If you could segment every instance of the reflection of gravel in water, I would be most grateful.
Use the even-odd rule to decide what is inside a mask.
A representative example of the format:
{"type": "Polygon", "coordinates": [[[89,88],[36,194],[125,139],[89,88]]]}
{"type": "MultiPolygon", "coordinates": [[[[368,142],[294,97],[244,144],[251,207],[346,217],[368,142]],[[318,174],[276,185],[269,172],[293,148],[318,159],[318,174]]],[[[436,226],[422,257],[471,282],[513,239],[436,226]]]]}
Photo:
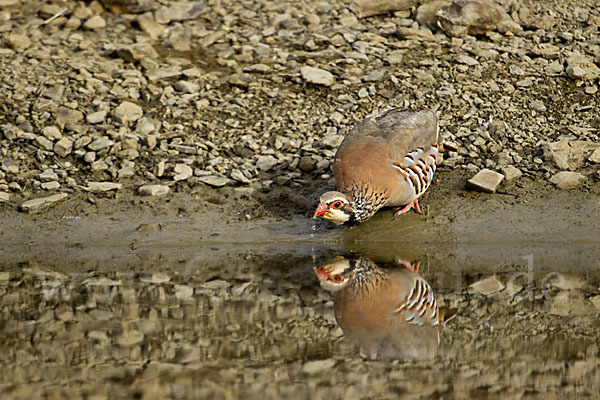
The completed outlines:
{"type": "MultiPolygon", "coordinates": [[[[310,268],[299,274],[291,268],[281,269],[281,260],[265,260],[259,264],[251,260],[246,262],[254,277],[249,281],[243,273],[226,280],[216,277],[206,282],[204,274],[177,274],[177,265],[143,266],[144,273],[45,273],[43,265],[21,270],[11,269],[0,276],[3,310],[2,362],[4,366],[3,393],[12,398],[57,394],[59,389],[46,384],[59,383],[63,392],[80,391],[111,396],[149,395],[173,384],[182,393],[199,393],[212,397],[224,390],[234,396],[260,396],[266,390],[270,398],[280,397],[294,388],[306,398],[327,394],[341,396],[349,391],[364,396],[377,393],[385,397],[401,389],[409,393],[443,392],[451,396],[474,391],[512,394],[532,390],[581,395],[598,391],[598,346],[596,338],[597,309],[586,298],[591,292],[587,289],[561,290],[555,287],[542,291],[537,280],[524,298],[503,291],[486,296],[471,291],[466,284],[459,291],[440,288],[436,274],[429,280],[443,308],[458,308],[458,315],[443,327],[439,354],[435,360],[417,363],[364,362],[342,334],[334,319],[330,295],[319,287],[310,268]],[[561,317],[553,314],[571,307],[578,317],[561,317]],[[82,374],[82,367],[94,372],[82,374]]],[[[298,265],[300,259],[287,259],[298,265]]],[[[566,283],[577,283],[567,276],[566,283]]],[[[496,278],[505,282],[505,275],[496,278]]]]}

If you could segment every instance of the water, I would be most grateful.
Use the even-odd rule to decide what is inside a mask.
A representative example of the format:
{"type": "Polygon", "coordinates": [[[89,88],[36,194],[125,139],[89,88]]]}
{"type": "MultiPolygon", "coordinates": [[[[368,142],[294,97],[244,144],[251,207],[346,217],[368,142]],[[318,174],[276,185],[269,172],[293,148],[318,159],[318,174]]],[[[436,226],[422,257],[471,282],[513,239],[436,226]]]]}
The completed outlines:
{"type": "Polygon", "coordinates": [[[222,224],[203,225],[196,221],[165,220],[162,226],[149,222],[140,228],[139,223],[117,218],[65,219],[58,235],[38,234],[11,245],[0,268],[1,327],[0,386],[4,398],[94,398],[288,398],[299,399],[340,398],[529,398],[546,397],[571,398],[596,396],[600,388],[598,321],[600,236],[569,236],[569,241],[526,232],[527,240],[508,232],[478,237],[478,224],[439,224],[410,217],[393,227],[384,217],[352,229],[334,229],[304,218],[247,224],[243,229],[222,224]],[[407,360],[399,355],[365,351],[347,328],[343,330],[335,316],[336,296],[321,286],[314,270],[337,256],[369,258],[388,271],[394,257],[421,262],[420,273],[432,289],[441,312],[452,318],[439,326],[440,341],[434,356],[407,360]],[[492,276],[492,281],[478,293],[471,285],[492,276]],[[428,240],[415,240],[425,234],[418,226],[429,229],[428,240]]]}

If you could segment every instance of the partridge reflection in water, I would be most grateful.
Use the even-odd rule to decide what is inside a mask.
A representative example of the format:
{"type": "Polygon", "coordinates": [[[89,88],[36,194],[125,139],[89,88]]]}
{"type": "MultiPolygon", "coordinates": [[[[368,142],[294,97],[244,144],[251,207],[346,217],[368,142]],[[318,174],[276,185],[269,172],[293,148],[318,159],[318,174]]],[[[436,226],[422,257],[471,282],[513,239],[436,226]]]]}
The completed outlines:
{"type": "Polygon", "coordinates": [[[322,287],[335,293],[334,304],[335,317],[346,337],[359,344],[362,353],[370,357],[376,356],[389,359],[430,359],[435,357],[439,343],[439,310],[431,287],[418,273],[418,266],[404,261],[396,260],[396,267],[383,269],[367,258],[353,260],[339,257],[314,270],[322,287]]]}

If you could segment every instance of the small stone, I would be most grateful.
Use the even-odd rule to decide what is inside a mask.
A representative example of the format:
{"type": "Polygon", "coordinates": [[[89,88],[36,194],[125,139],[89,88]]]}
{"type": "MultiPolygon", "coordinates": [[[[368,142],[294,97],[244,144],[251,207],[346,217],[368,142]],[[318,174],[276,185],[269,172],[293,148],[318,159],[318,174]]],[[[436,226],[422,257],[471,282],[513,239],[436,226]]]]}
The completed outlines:
{"type": "Polygon", "coordinates": [[[167,283],[171,280],[170,276],[164,273],[154,273],[151,277],[142,277],[141,276],[140,281],[145,283],[160,284],[167,283]]]}
{"type": "Polygon", "coordinates": [[[148,12],[139,16],[137,19],[137,23],[142,31],[147,33],[152,39],[156,39],[160,37],[165,31],[165,26],[156,22],[153,17],[152,13],[148,12]]]}
{"type": "Polygon", "coordinates": [[[588,160],[593,163],[600,163],[600,147],[597,148],[597,149],[593,151],[591,155],[589,156],[588,160]]]}
{"type": "Polygon", "coordinates": [[[467,181],[467,187],[480,191],[490,193],[495,193],[497,187],[501,182],[504,178],[504,175],[488,169],[484,169],[479,171],[476,175],[467,181]]]}
{"type": "Polygon", "coordinates": [[[88,185],[86,189],[87,190],[91,192],[105,192],[115,190],[119,190],[121,189],[123,185],[119,183],[109,182],[88,182],[88,185]]]}
{"type": "Polygon", "coordinates": [[[490,276],[486,278],[474,283],[470,285],[470,288],[477,292],[487,296],[488,295],[498,292],[504,289],[504,284],[497,279],[496,276],[490,276]]]}
{"type": "Polygon", "coordinates": [[[56,181],[50,181],[48,182],[44,182],[41,184],[41,188],[45,190],[56,190],[60,188],[60,183],[56,181]]]}
{"type": "Polygon", "coordinates": [[[155,59],[159,57],[158,53],[156,51],[150,43],[135,43],[119,48],[116,53],[119,57],[128,62],[136,62],[141,60],[145,58],[155,59]]]}
{"type": "Polygon", "coordinates": [[[89,30],[93,30],[102,29],[106,27],[106,21],[101,16],[97,15],[88,19],[83,25],[84,28],[89,30]]]}
{"type": "Polygon", "coordinates": [[[49,168],[48,168],[38,175],[39,179],[43,181],[55,181],[59,179],[58,175],[55,173],[53,169],[49,168]]]}
{"type": "Polygon", "coordinates": [[[532,100],[529,104],[529,106],[532,110],[540,112],[544,112],[546,111],[546,107],[542,101],[536,100],[532,100]]]}
{"type": "Polygon", "coordinates": [[[61,193],[46,197],[34,199],[26,201],[20,205],[19,209],[20,211],[33,212],[39,211],[48,206],[64,199],[69,196],[65,193],[61,193]]]}
{"type": "Polygon", "coordinates": [[[0,202],[9,202],[10,198],[10,193],[4,192],[0,192],[0,202]]]}
{"type": "Polygon", "coordinates": [[[155,184],[153,185],[147,185],[141,186],[138,190],[139,193],[144,196],[160,196],[165,195],[169,193],[170,189],[169,187],[164,185],[155,184]]]}
{"type": "Polygon", "coordinates": [[[86,119],[88,123],[93,124],[97,124],[105,121],[107,115],[107,111],[103,110],[101,110],[87,115],[86,119]]]}
{"type": "Polygon", "coordinates": [[[584,315],[589,313],[591,308],[589,303],[587,300],[579,290],[562,290],[555,296],[550,298],[549,313],[551,314],[563,316],[574,315],[584,315]]]}
{"type": "Polygon", "coordinates": [[[519,177],[522,176],[522,172],[517,168],[511,165],[502,168],[502,171],[507,181],[509,181],[519,177]]]}
{"type": "Polygon", "coordinates": [[[333,75],[329,72],[325,70],[308,66],[303,66],[300,70],[302,78],[306,81],[315,84],[330,86],[334,83],[335,79],[333,75]]]}
{"type": "Polygon", "coordinates": [[[99,151],[108,147],[112,146],[114,143],[113,141],[105,137],[98,137],[100,138],[96,138],[87,146],[89,150],[95,151],[99,151]]]}
{"type": "Polygon", "coordinates": [[[417,0],[356,0],[352,5],[352,9],[360,19],[376,15],[384,14],[397,11],[409,10],[417,5],[417,0]]]}
{"type": "Polygon", "coordinates": [[[41,136],[36,136],[35,139],[36,142],[39,146],[41,148],[48,151],[52,151],[54,146],[52,141],[43,136],[39,135],[41,136]]]}
{"type": "Polygon", "coordinates": [[[456,57],[456,61],[462,64],[464,64],[470,66],[475,66],[479,64],[479,62],[475,59],[472,57],[465,55],[459,55],[456,57]]]}
{"type": "Polygon", "coordinates": [[[29,37],[25,34],[12,33],[8,35],[7,42],[8,46],[13,49],[17,51],[24,50],[31,46],[31,41],[29,37]]]}
{"type": "Polygon", "coordinates": [[[155,13],[155,21],[162,24],[167,24],[173,21],[182,21],[194,19],[200,15],[208,11],[208,6],[202,1],[193,1],[187,2],[182,2],[171,3],[168,7],[164,6],[160,7],[155,13]]]}
{"type": "Polygon", "coordinates": [[[175,166],[174,169],[175,174],[174,179],[176,181],[186,180],[192,176],[193,176],[193,170],[189,165],[180,163],[175,166]]]}
{"type": "Polygon", "coordinates": [[[381,79],[384,75],[384,72],[380,71],[375,71],[371,73],[370,73],[362,78],[364,80],[362,81],[368,82],[377,81],[381,79]]]}
{"type": "Polygon", "coordinates": [[[393,65],[400,64],[403,60],[404,54],[402,51],[396,50],[388,53],[388,54],[384,59],[388,64],[393,65]]]}
{"type": "Polygon", "coordinates": [[[127,167],[123,167],[119,169],[117,173],[119,178],[126,178],[131,177],[135,175],[135,171],[134,167],[128,166],[127,167]]]}
{"type": "Polygon", "coordinates": [[[276,165],[278,164],[278,162],[276,158],[270,155],[265,155],[267,156],[259,156],[257,161],[256,163],[256,167],[262,171],[267,171],[271,169],[276,165]]]}
{"type": "Polygon", "coordinates": [[[580,173],[576,172],[568,171],[561,171],[550,178],[550,182],[554,184],[558,189],[565,190],[569,190],[577,188],[586,177],[580,173]]]}
{"type": "Polygon", "coordinates": [[[208,185],[215,187],[221,187],[226,185],[230,183],[230,179],[227,178],[222,176],[214,175],[209,175],[205,176],[202,176],[198,178],[200,182],[202,182],[208,185]]]}
{"type": "Polygon", "coordinates": [[[54,146],[54,153],[61,157],[64,157],[70,154],[72,150],[73,144],[73,143],[70,139],[66,138],[61,138],[54,146]]]}
{"type": "Polygon", "coordinates": [[[335,365],[335,360],[330,358],[328,359],[305,362],[301,370],[305,373],[310,374],[315,374],[320,372],[327,371],[331,370],[335,365]]]}
{"type": "Polygon", "coordinates": [[[179,81],[174,84],[175,88],[180,91],[186,93],[197,93],[199,90],[199,84],[193,82],[185,81],[179,81]]]}
{"type": "Polygon", "coordinates": [[[56,140],[62,138],[62,135],[58,127],[54,126],[47,126],[42,129],[42,132],[43,136],[51,140],[56,140]]]}
{"type": "Polygon", "coordinates": [[[140,119],[143,115],[143,109],[137,104],[126,101],[124,101],[114,110],[113,114],[116,120],[122,124],[127,125],[131,122],[134,122],[140,119]]]}
{"type": "Polygon", "coordinates": [[[230,177],[235,180],[242,183],[250,183],[250,180],[238,169],[233,169],[231,172],[230,177]]]}
{"type": "Polygon", "coordinates": [[[317,165],[317,162],[310,156],[304,156],[299,159],[298,167],[301,171],[306,172],[311,172],[315,170],[317,165]]]}

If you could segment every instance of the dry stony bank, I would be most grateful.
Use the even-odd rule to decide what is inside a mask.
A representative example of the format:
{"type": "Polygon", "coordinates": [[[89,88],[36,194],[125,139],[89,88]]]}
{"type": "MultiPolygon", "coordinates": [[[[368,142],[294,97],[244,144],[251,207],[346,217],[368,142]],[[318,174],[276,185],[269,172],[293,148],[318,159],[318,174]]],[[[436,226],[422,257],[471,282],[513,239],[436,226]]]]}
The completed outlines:
{"type": "Polygon", "coordinates": [[[444,160],[443,169],[468,170],[470,175],[485,167],[502,173],[509,179],[549,180],[565,190],[598,181],[600,110],[598,88],[600,49],[600,10],[596,1],[504,1],[494,7],[470,3],[398,1],[322,2],[217,1],[193,2],[139,0],[65,1],[0,0],[0,201],[9,209],[35,210],[83,191],[156,195],[197,187],[235,185],[263,189],[272,186],[300,186],[312,178],[330,179],[330,164],[336,147],[347,130],[367,115],[394,105],[415,110],[439,105],[443,138],[459,148],[444,160]],[[52,197],[23,205],[24,200],[52,197]],[[380,4],[393,4],[396,9],[388,10],[380,4]]]}

